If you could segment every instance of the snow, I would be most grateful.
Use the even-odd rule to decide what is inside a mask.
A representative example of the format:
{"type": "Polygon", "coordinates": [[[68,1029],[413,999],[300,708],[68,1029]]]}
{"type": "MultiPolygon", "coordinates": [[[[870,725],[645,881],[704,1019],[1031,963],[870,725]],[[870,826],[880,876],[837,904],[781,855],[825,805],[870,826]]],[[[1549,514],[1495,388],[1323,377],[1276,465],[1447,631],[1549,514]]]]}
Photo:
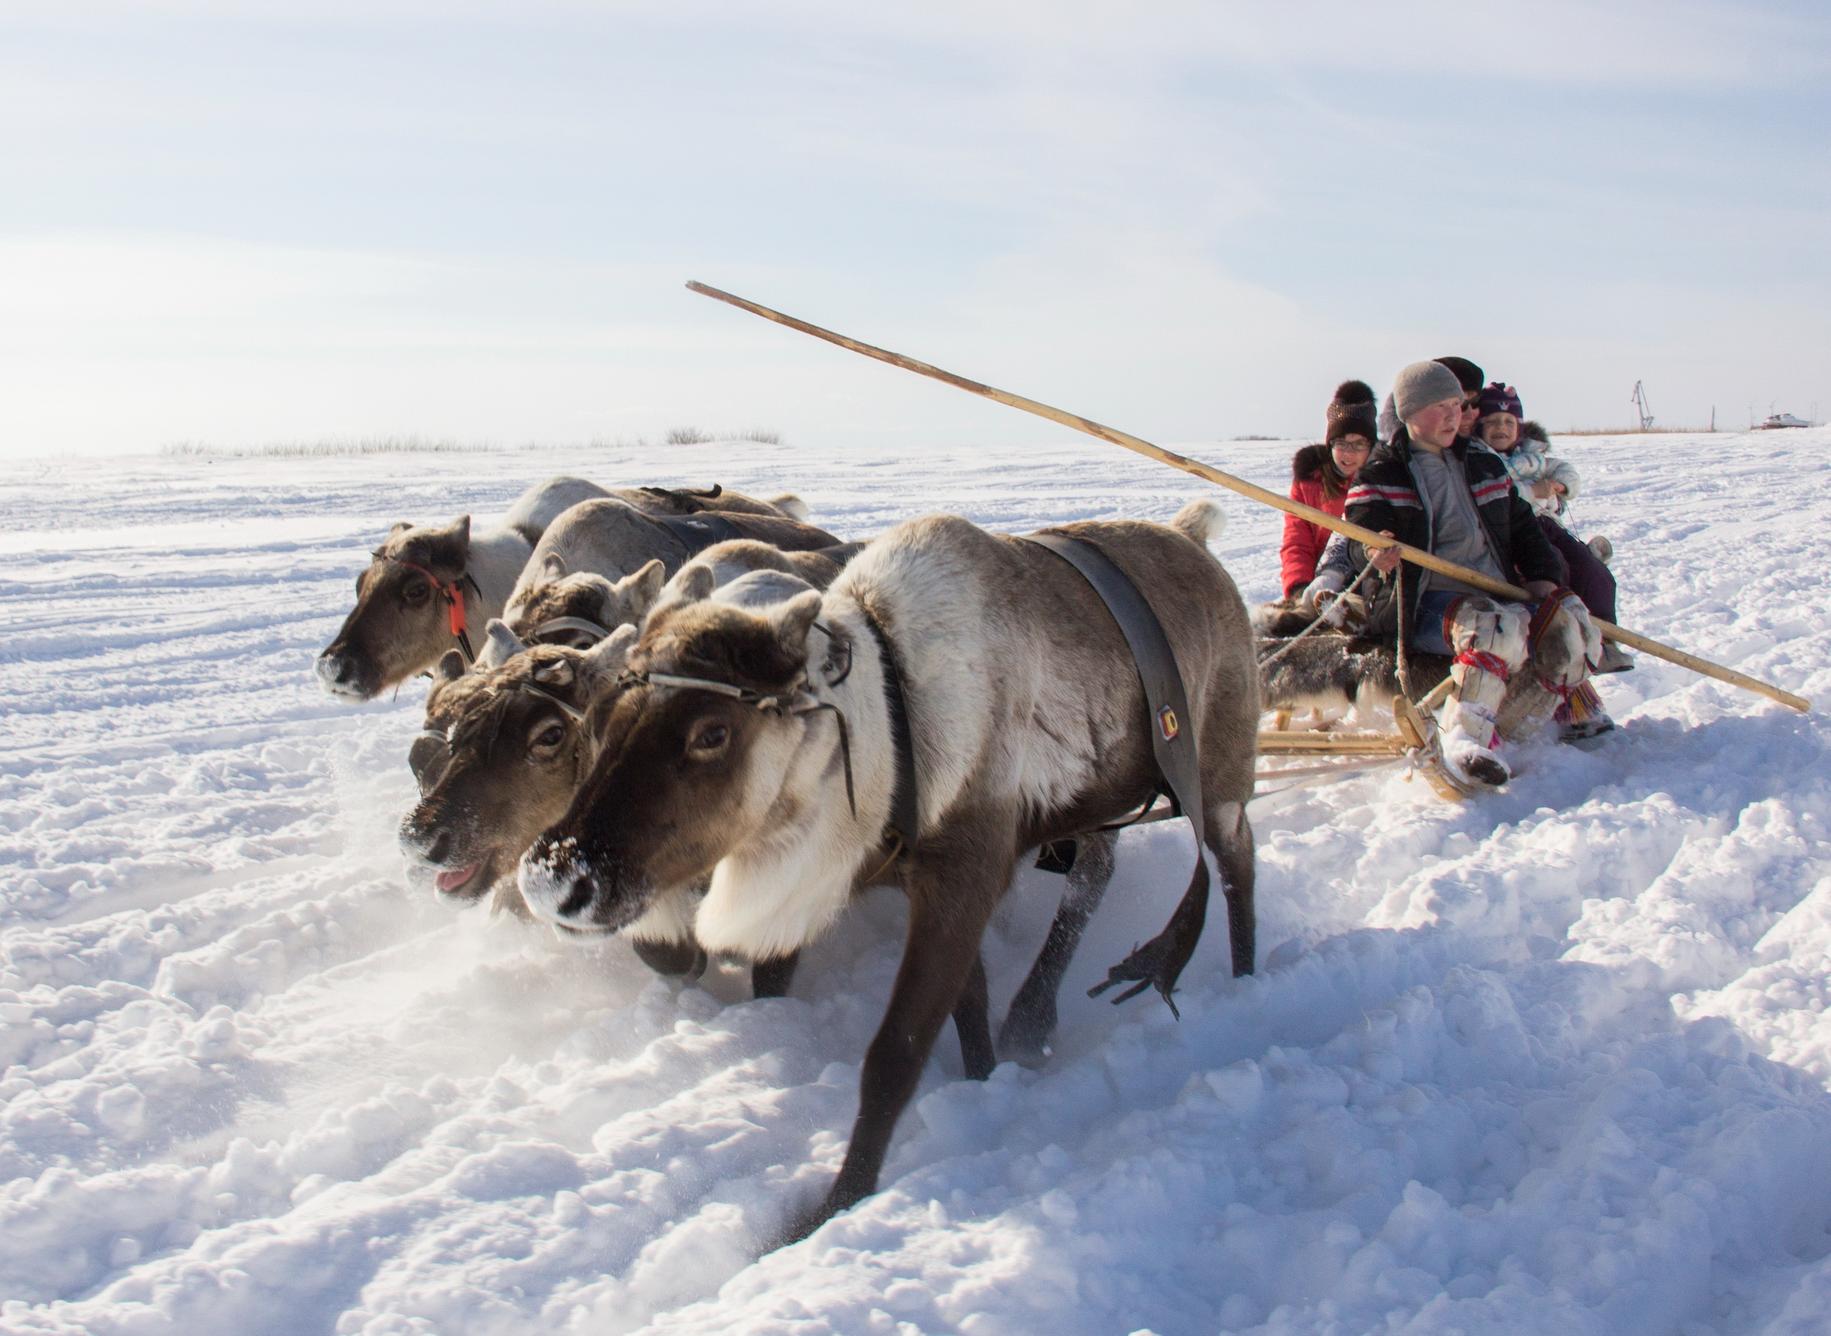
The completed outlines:
{"type": "MultiPolygon", "coordinates": [[[[903,459],[747,443],[499,454],[33,461],[0,472],[0,1332],[107,1334],[631,1332],[896,1333],[1332,1332],[1807,1333],[1831,1328],[1831,734],[1822,711],[1802,715],[1648,656],[1602,687],[1621,729],[1590,750],[1529,745],[1506,791],[1453,806],[1391,769],[1258,800],[1260,972],[1234,982],[1217,924],[1184,979],[1181,1023],[1150,996],[1116,1008],[1083,993],[1166,917],[1187,876],[1188,833],[1169,823],[1124,834],[1116,882],[1065,984],[1051,1062],[968,1083],[948,1032],[894,1141],[879,1193],[796,1246],[765,1251],[794,1208],[818,1195],[844,1152],[861,1060],[894,976],[904,909],[893,893],[868,895],[805,960],[789,998],[755,1001],[735,969],[686,987],[656,979],[617,940],[585,946],[408,895],[392,831],[413,796],[404,758],[425,688],[359,708],[323,696],[310,665],[349,605],[353,578],[391,522],[494,514],[548,473],[800,492],[823,527],[854,537],[936,508],[1015,532],[1077,517],[1169,517],[1202,483],[1080,438],[1021,450],[939,445],[903,459]]],[[[1625,625],[1813,698],[1831,701],[1827,429],[1744,436],[1563,439],[1583,475],[1579,528],[1614,538],[1625,625]]],[[[1061,880],[1026,870],[986,939],[995,1008],[1013,991],[1042,937],[1061,880]]],[[[1250,599],[1275,593],[1277,515],[1226,495],[1230,522],[1216,548],[1250,599]]],[[[1289,442],[1182,447],[1282,491],[1289,442]]]]}

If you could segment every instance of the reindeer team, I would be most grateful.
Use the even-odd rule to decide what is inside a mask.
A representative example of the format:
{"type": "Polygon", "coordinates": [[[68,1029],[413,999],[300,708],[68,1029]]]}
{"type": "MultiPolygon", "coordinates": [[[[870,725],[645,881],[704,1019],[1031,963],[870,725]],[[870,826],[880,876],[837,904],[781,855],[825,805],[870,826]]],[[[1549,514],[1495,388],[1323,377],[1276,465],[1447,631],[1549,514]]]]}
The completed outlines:
{"type": "MultiPolygon", "coordinates": [[[[409,883],[455,903],[483,902],[581,939],[622,933],[652,969],[692,978],[714,957],[749,962],[757,996],[785,993],[800,949],[823,934],[863,886],[899,885],[910,902],[902,965],[862,1070],[859,1109],[842,1169],[824,1199],[796,1213],[781,1238],[798,1238],[874,1191],[887,1146],[945,1019],[953,1018],[967,1075],[984,1079],[1001,1056],[1033,1063],[1047,1055],[1060,980],[1112,874],[1117,828],[1165,792],[1190,816],[1220,874],[1234,974],[1250,973],[1254,958],[1252,784],[1261,696],[1252,626],[1236,587],[1208,547],[1222,520],[1213,501],[1191,502],[1168,523],[1080,522],[1027,538],[991,534],[956,516],[915,519],[859,544],[815,528],[796,497],[761,500],[718,489],[605,488],[561,477],[529,489],[497,527],[473,535],[468,515],[440,528],[396,524],[357,582],[357,603],[316,664],[323,687],[342,698],[365,701],[419,673],[433,676],[423,728],[409,752],[421,799],[400,825],[409,883]],[[980,937],[1026,853],[1042,845],[1069,868],[1062,906],[994,1041],[980,937]]],[[[1204,924],[1209,874],[1198,847],[1195,875],[1165,932],[1113,968],[1107,982],[1171,995],[1204,924]]]]}

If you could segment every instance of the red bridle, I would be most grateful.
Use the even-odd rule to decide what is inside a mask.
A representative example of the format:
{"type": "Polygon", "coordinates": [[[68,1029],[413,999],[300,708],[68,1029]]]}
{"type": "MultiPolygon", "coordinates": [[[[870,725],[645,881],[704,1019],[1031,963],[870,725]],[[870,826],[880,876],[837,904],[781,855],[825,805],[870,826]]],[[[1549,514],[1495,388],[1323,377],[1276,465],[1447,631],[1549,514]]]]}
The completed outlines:
{"type": "Polygon", "coordinates": [[[428,568],[400,557],[377,554],[380,559],[400,565],[423,576],[443,597],[447,605],[450,632],[459,645],[468,664],[474,662],[475,655],[467,634],[467,620],[463,588],[466,584],[481,594],[474,580],[467,571],[451,581],[443,581],[428,568]]]}

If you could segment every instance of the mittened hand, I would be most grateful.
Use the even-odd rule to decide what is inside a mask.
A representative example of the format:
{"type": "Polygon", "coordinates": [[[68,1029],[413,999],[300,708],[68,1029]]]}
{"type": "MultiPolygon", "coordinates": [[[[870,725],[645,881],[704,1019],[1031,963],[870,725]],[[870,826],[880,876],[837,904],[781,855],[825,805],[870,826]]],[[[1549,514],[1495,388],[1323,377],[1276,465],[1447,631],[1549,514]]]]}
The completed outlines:
{"type": "Polygon", "coordinates": [[[1599,665],[1603,651],[1603,639],[1600,631],[1594,624],[1585,605],[1573,594],[1566,594],[1559,600],[1563,609],[1573,620],[1582,636],[1585,660],[1592,670],[1599,665]]]}

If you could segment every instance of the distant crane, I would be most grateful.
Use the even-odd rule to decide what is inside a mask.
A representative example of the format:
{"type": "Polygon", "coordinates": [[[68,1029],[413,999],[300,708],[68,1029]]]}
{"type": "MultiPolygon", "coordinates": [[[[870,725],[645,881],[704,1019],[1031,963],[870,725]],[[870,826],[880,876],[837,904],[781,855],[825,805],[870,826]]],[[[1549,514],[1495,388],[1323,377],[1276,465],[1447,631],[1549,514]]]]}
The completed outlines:
{"type": "Polygon", "coordinates": [[[1642,382],[1637,380],[1633,389],[1631,400],[1636,406],[1639,414],[1640,430],[1644,432],[1652,428],[1654,421],[1642,382]]]}

